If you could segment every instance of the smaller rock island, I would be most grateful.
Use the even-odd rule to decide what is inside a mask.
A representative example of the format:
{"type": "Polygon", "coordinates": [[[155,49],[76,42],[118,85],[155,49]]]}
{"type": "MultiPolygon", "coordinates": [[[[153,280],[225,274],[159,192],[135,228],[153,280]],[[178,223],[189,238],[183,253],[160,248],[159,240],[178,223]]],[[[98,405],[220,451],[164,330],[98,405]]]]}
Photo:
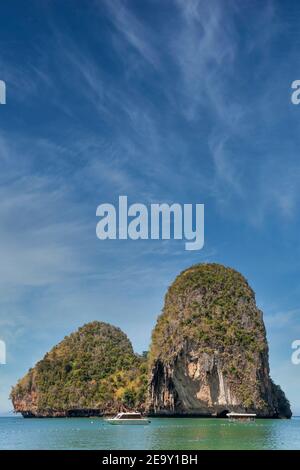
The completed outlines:
{"type": "Polygon", "coordinates": [[[135,354],[128,338],[120,329],[106,323],[95,321],[81,327],[56,346],[22,378],[12,390],[11,397],[15,411],[21,413],[25,417],[74,417],[99,416],[133,408],[143,408],[147,385],[147,366],[144,357],[135,354]]]}

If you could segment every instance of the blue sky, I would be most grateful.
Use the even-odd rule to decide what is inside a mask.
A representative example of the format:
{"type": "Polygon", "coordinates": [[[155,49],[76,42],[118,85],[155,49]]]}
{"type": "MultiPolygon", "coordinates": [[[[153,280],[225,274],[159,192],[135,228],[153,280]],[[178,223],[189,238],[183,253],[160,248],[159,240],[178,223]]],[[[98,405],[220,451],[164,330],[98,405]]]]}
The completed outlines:
{"type": "Polygon", "coordinates": [[[299,230],[300,172],[300,108],[291,104],[291,82],[300,78],[299,32],[300,8],[297,1],[198,1],[194,0],[92,1],[76,0],[29,1],[3,0],[0,7],[0,78],[7,84],[7,103],[0,108],[0,336],[7,344],[7,365],[0,367],[0,413],[12,409],[8,397],[10,387],[58,341],[84,323],[97,319],[120,326],[128,335],[139,352],[148,348],[151,332],[161,308],[167,287],[181,270],[196,262],[220,262],[242,271],[255,291],[259,307],[263,309],[270,349],[271,376],[285,390],[295,413],[300,414],[300,366],[291,365],[292,341],[300,338],[299,230]],[[199,252],[185,251],[183,241],[99,241],[95,234],[97,206],[104,202],[116,203],[120,194],[127,194],[130,202],[205,203],[205,248],[199,252]]]}

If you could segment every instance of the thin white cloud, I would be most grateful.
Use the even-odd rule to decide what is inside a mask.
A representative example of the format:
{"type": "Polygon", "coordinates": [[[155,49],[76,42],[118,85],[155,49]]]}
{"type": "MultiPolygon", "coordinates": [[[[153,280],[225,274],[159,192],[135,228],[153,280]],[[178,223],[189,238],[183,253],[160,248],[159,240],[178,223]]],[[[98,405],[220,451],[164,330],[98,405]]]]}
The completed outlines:
{"type": "MultiPolygon", "coordinates": [[[[300,321],[299,323],[300,317],[300,309],[291,309],[293,310],[289,310],[281,312],[277,312],[270,314],[266,315],[265,318],[267,323],[270,328],[280,329],[284,327],[289,327],[293,329],[296,325],[300,325],[300,321]]],[[[300,330],[300,326],[299,327],[299,332],[300,330]]]]}
{"type": "Polygon", "coordinates": [[[149,25],[142,23],[132,12],[128,6],[124,1],[111,1],[105,1],[108,12],[109,10],[110,17],[114,25],[121,33],[126,40],[140,55],[144,60],[157,69],[160,65],[160,60],[157,52],[159,43],[156,44],[157,50],[153,45],[154,31],[149,28],[149,25]]]}
{"type": "MultiPolygon", "coordinates": [[[[84,272],[87,268],[78,257],[77,250],[74,246],[82,237],[86,237],[85,227],[82,222],[81,209],[76,206],[72,192],[72,188],[61,182],[57,174],[40,175],[32,171],[37,152],[42,159],[43,146],[38,145],[30,150],[31,158],[28,153],[29,140],[24,148],[24,139],[20,140],[22,145],[18,146],[16,136],[11,146],[8,139],[2,136],[1,141],[4,148],[6,165],[1,167],[7,171],[2,171],[1,178],[2,182],[0,190],[0,216],[1,220],[0,235],[0,285],[38,286],[60,281],[66,276],[84,272]],[[29,159],[22,162],[24,156],[29,159]]],[[[58,151],[54,146],[52,152],[58,151]]]]}

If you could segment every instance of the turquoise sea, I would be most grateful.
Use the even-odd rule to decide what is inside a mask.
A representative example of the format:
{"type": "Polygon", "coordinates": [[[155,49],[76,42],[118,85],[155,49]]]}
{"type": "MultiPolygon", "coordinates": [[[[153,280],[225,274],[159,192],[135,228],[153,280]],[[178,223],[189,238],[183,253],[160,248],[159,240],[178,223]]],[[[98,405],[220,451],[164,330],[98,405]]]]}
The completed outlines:
{"type": "Polygon", "coordinates": [[[153,418],[149,426],[112,426],[100,418],[38,419],[26,419],[15,417],[0,418],[0,449],[86,449],[123,450],[127,449],[164,450],[227,449],[300,449],[300,418],[294,418],[290,420],[258,420],[254,423],[231,423],[224,419],[184,418],[153,418]]]}

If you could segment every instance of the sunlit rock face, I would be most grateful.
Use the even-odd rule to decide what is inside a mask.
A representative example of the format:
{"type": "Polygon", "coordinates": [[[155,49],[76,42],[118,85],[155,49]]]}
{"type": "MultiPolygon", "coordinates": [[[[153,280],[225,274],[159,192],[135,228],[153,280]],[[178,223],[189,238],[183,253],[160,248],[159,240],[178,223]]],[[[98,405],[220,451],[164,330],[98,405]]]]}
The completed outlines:
{"type": "Polygon", "coordinates": [[[150,353],[150,381],[149,408],[152,413],[173,415],[178,414],[211,416],[225,416],[228,411],[252,412],[261,417],[291,417],[290,405],[281,389],[273,383],[269,375],[268,347],[262,313],[256,306],[254,293],[243,276],[235,270],[216,264],[200,264],[191,267],[178,276],[167,292],[163,311],[153,331],[150,353]]]}

